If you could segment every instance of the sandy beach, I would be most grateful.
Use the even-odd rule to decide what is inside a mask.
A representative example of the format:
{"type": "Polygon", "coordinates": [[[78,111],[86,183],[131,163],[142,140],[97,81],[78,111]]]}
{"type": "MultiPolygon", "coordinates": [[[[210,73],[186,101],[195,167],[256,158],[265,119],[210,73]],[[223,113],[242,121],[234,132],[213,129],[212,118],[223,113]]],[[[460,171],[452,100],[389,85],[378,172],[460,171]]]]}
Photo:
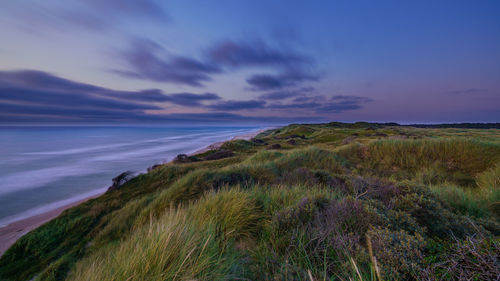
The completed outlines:
{"type": "MultiPolygon", "coordinates": [[[[98,194],[72,203],[52,210],[10,223],[6,226],[0,228],[0,256],[18,239],[25,234],[60,215],[65,210],[78,205],[90,199],[100,196],[102,194],[98,194]]],[[[260,133],[271,128],[267,128],[233,137],[231,140],[237,140],[239,139],[248,140],[254,137],[260,133]]],[[[192,155],[205,152],[210,150],[219,148],[225,141],[222,141],[211,144],[204,148],[196,151],[192,155]]]]}
{"type": "Polygon", "coordinates": [[[30,217],[20,220],[11,223],[6,226],[0,228],[0,255],[4,253],[14,242],[25,234],[43,224],[58,216],[65,210],[78,205],[90,199],[100,196],[101,194],[86,198],[64,206],[57,208],[53,210],[30,217]]]}

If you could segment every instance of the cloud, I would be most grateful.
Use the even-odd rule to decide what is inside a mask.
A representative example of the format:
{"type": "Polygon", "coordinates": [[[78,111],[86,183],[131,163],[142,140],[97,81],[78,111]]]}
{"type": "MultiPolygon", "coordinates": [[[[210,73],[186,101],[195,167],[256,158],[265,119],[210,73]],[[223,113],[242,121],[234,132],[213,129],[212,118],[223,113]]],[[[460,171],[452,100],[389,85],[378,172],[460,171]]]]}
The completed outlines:
{"type": "Polygon", "coordinates": [[[279,100],[288,99],[294,97],[300,98],[304,98],[305,101],[309,98],[304,96],[305,94],[306,93],[314,91],[314,87],[304,87],[299,89],[293,90],[275,91],[263,94],[258,97],[259,99],[266,100],[279,100]]]}
{"type": "Polygon", "coordinates": [[[161,90],[155,89],[136,91],[119,91],[64,79],[42,71],[26,70],[22,71],[0,71],[0,113],[4,115],[19,116],[31,116],[34,120],[39,117],[62,119],[96,121],[100,118],[106,120],[128,120],[143,119],[149,116],[145,111],[150,110],[160,110],[165,109],[154,103],[163,102],[186,106],[200,107],[204,101],[214,101],[222,99],[216,94],[212,93],[197,94],[185,93],[164,94],[161,90]]]}
{"type": "Polygon", "coordinates": [[[258,91],[264,91],[271,90],[280,89],[288,87],[296,86],[301,83],[307,81],[315,81],[319,80],[319,76],[315,75],[308,74],[298,71],[275,75],[265,74],[260,74],[252,76],[245,81],[252,86],[251,90],[258,91]]]}
{"type": "Polygon", "coordinates": [[[289,110],[291,109],[299,111],[305,111],[316,114],[323,114],[340,113],[346,111],[361,109],[365,104],[373,101],[372,99],[365,97],[357,96],[339,95],[328,98],[322,95],[316,95],[314,96],[303,96],[296,98],[289,103],[275,103],[267,105],[267,109],[284,110],[289,110]]]}
{"type": "Polygon", "coordinates": [[[82,107],[87,106],[95,108],[108,108],[124,110],[133,110],[158,109],[158,107],[151,104],[139,103],[136,102],[166,101],[167,97],[159,92],[150,90],[146,91],[131,92],[127,91],[117,91],[82,83],[80,83],[54,76],[48,73],[39,71],[28,70],[26,71],[0,71],[0,99],[5,102],[31,104],[38,104],[42,106],[54,106],[52,105],[82,107]]]}
{"type": "Polygon", "coordinates": [[[3,85],[9,84],[16,85],[23,85],[23,86],[36,88],[37,87],[42,87],[46,89],[55,90],[69,90],[67,89],[76,90],[93,91],[99,88],[92,85],[81,83],[75,82],[62,78],[57,77],[48,73],[42,71],[30,70],[24,70],[20,71],[0,71],[0,83],[3,85]]]}
{"type": "Polygon", "coordinates": [[[277,92],[272,92],[260,95],[259,98],[259,99],[268,100],[281,100],[290,98],[302,94],[296,91],[275,91],[277,92]]]}
{"type": "Polygon", "coordinates": [[[250,109],[263,108],[267,102],[259,100],[238,101],[234,101],[230,100],[228,101],[224,101],[209,105],[207,107],[213,110],[230,111],[246,110],[250,109]]]}
{"type": "Polygon", "coordinates": [[[275,70],[278,74],[256,74],[245,80],[253,87],[250,89],[259,91],[292,87],[307,81],[315,81],[319,80],[319,75],[310,73],[309,69],[313,64],[312,58],[289,51],[285,51],[272,48],[261,42],[245,43],[237,43],[228,40],[215,45],[205,53],[205,60],[196,59],[168,54],[159,44],[147,39],[137,39],[132,42],[132,46],[128,51],[120,52],[120,56],[127,64],[129,69],[120,70],[114,69],[114,73],[125,77],[171,83],[181,84],[198,87],[202,86],[204,82],[212,80],[212,75],[222,73],[225,68],[265,67],[275,70]]]}
{"type": "Polygon", "coordinates": [[[217,94],[211,93],[198,94],[186,93],[180,93],[176,94],[170,94],[167,96],[167,100],[172,103],[174,104],[186,106],[202,106],[201,102],[206,101],[220,100],[221,98],[217,94]]]}
{"type": "Polygon", "coordinates": [[[237,68],[252,67],[264,67],[269,68],[277,72],[277,74],[256,74],[250,77],[245,81],[252,86],[252,90],[260,90],[282,89],[280,88],[295,86],[306,81],[317,81],[319,76],[311,73],[310,69],[314,66],[314,60],[310,57],[299,53],[290,49],[283,49],[273,48],[266,44],[260,41],[246,42],[236,42],[231,40],[227,40],[218,43],[208,51],[208,57],[216,64],[225,67],[237,68]]]}
{"type": "Polygon", "coordinates": [[[312,63],[312,59],[308,57],[289,50],[280,50],[272,48],[260,41],[248,42],[237,42],[230,40],[226,40],[216,44],[208,51],[208,55],[212,61],[220,65],[232,67],[267,66],[276,66],[286,68],[294,66],[312,63]]]}
{"type": "Polygon", "coordinates": [[[151,104],[137,103],[127,100],[114,99],[104,96],[98,94],[78,92],[59,92],[48,90],[41,90],[25,88],[17,88],[0,86],[0,99],[4,103],[31,106],[35,106],[51,108],[55,106],[67,108],[80,108],[84,107],[99,108],[107,110],[136,110],[159,109],[159,107],[151,104]]]}
{"type": "MultiPolygon", "coordinates": [[[[205,106],[213,110],[232,111],[258,109],[272,111],[276,113],[277,110],[286,113],[292,110],[306,114],[316,114],[320,115],[325,114],[339,113],[363,108],[365,104],[373,101],[372,99],[360,96],[338,95],[331,97],[320,95],[306,96],[303,92],[297,91],[296,94],[305,95],[300,97],[300,102],[295,99],[289,102],[278,102],[278,100],[288,100],[290,92],[275,92],[263,95],[268,99],[240,101],[222,101],[205,106]]],[[[312,89],[306,88],[302,90],[307,92],[307,91],[312,89]]]]}
{"type": "Polygon", "coordinates": [[[113,72],[122,76],[161,82],[166,82],[201,87],[203,82],[211,80],[210,74],[222,72],[217,66],[199,61],[194,59],[181,56],[167,56],[165,50],[159,45],[152,41],[146,40],[135,40],[132,46],[132,50],[121,53],[121,57],[129,66],[130,70],[113,70],[113,72]]]}
{"type": "Polygon", "coordinates": [[[341,95],[335,95],[337,96],[332,96],[330,99],[333,101],[335,101],[343,103],[364,103],[373,101],[371,98],[359,96],[341,95]]]}
{"type": "Polygon", "coordinates": [[[218,95],[214,93],[204,93],[198,94],[186,92],[167,94],[158,89],[151,89],[135,91],[119,91],[84,83],[77,82],[59,77],[46,72],[30,70],[21,71],[0,71],[0,116],[2,123],[9,122],[158,122],[246,122],[252,120],[256,122],[269,123],[286,120],[293,121],[319,120],[330,114],[359,109],[372,100],[366,97],[341,95],[330,97],[319,95],[310,95],[314,88],[300,88],[292,92],[273,92],[262,95],[261,99],[240,101],[234,100],[224,100],[218,95]],[[165,104],[178,105],[196,110],[197,113],[170,114],[162,113],[166,111],[165,104]],[[257,117],[251,117],[230,113],[241,111],[252,111],[269,112],[273,116],[289,116],[292,109],[295,117],[271,117],[264,115],[257,117]]]}
{"type": "Polygon", "coordinates": [[[293,102],[301,103],[302,102],[312,102],[310,101],[319,102],[323,102],[327,100],[327,99],[325,96],[321,95],[312,95],[314,96],[308,95],[310,96],[302,95],[304,96],[299,96],[293,99],[293,102]]]}

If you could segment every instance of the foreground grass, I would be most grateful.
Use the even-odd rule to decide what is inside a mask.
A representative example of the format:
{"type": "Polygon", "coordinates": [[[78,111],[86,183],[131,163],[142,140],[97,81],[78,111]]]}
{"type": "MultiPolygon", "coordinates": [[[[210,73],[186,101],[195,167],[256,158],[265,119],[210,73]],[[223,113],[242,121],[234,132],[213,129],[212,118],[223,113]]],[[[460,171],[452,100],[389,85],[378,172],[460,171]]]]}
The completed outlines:
{"type": "Polygon", "coordinates": [[[118,189],[64,212],[61,216],[24,236],[0,258],[0,280],[133,280],[399,280],[403,279],[448,280],[464,279],[477,280],[494,280],[500,277],[498,254],[500,250],[500,151],[500,130],[448,129],[420,129],[364,123],[348,124],[330,123],[315,125],[292,125],[263,133],[253,141],[237,141],[226,143],[222,149],[234,151],[234,156],[218,160],[164,165],[133,179],[118,189]]]}

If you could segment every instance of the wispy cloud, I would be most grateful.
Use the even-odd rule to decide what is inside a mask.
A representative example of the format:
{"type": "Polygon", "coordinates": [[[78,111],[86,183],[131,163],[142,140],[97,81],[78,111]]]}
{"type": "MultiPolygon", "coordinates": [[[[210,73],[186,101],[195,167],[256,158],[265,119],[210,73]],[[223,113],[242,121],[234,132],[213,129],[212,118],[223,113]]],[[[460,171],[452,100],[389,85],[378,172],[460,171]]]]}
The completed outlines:
{"type": "Polygon", "coordinates": [[[307,120],[324,118],[324,114],[337,113],[361,108],[367,103],[373,101],[369,98],[358,96],[340,95],[329,97],[317,94],[311,95],[314,89],[310,88],[301,88],[291,92],[273,92],[261,95],[259,99],[243,100],[225,100],[216,93],[203,93],[199,94],[186,92],[176,93],[165,93],[158,89],[150,89],[134,91],[120,91],[65,79],[46,72],[30,70],[22,71],[0,71],[0,116],[3,122],[22,122],[26,121],[41,122],[142,122],[171,121],[184,117],[186,121],[198,119],[205,122],[256,120],[260,122],[268,122],[308,116],[307,120]],[[165,113],[170,106],[182,106],[187,111],[196,111],[191,113],[179,114],[171,114],[165,113]],[[251,111],[257,111],[264,114],[257,118],[238,114],[251,111]],[[296,117],[284,117],[289,115],[290,109],[293,109],[296,117]]]}
{"type": "Polygon", "coordinates": [[[176,94],[169,94],[167,97],[167,101],[174,104],[186,106],[202,106],[201,102],[208,101],[212,101],[219,100],[222,98],[216,94],[212,93],[197,94],[189,93],[178,93],[176,94]]]}
{"type": "Polygon", "coordinates": [[[121,52],[120,57],[129,64],[130,69],[124,70],[113,70],[113,72],[122,76],[155,81],[160,82],[168,82],[178,84],[183,84],[198,87],[202,86],[202,82],[211,80],[210,74],[219,73],[222,71],[217,66],[191,58],[173,55],[168,54],[162,47],[153,41],[141,39],[142,40],[134,40],[131,50],[121,52]]]}
{"type": "Polygon", "coordinates": [[[217,64],[236,68],[241,67],[268,66],[287,68],[295,67],[299,65],[308,64],[312,63],[312,59],[306,56],[290,50],[280,50],[269,46],[263,42],[259,41],[247,42],[236,42],[232,40],[225,40],[214,45],[208,52],[208,56],[217,64]]]}
{"type": "Polygon", "coordinates": [[[303,111],[316,114],[334,114],[363,108],[364,105],[373,101],[372,99],[365,97],[358,96],[340,95],[329,97],[318,95],[308,96],[304,95],[294,99],[290,102],[285,103],[279,102],[268,104],[266,108],[278,110],[288,110],[293,109],[299,111],[303,111]]]}
{"type": "Polygon", "coordinates": [[[280,89],[284,88],[288,88],[299,85],[304,82],[309,81],[318,81],[320,77],[316,75],[307,74],[299,71],[294,72],[289,72],[281,74],[275,75],[265,74],[261,74],[253,75],[245,81],[251,86],[251,90],[258,91],[264,91],[280,89]]]}
{"type": "Polygon", "coordinates": [[[119,91],[64,79],[42,71],[24,70],[26,71],[0,71],[0,113],[13,117],[21,115],[33,118],[41,116],[63,119],[95,121],[101,118],[111,121],[142,119],[149,117],[156,118],[144,113],[148,110],[163,110],[164,108],[156,103],[163,102],[186,106],[202,106],[203,101],[215,101],[221,99],[218,95],[211,93],[198,94],[190,93],[183,93],[165,94],[161,90],[155,89],[136,91],[119,91]]]}
{"type": "Polygon", "coordinates": [[[230,100],[228,101],[223,101],[209,105],[207,107],[213,110],[226,111],[235,111],[253,109],[263,109],[266,103],[267,102],[259,100],[237,101],[230,100]]]}
{"type": "Polygon", "coordinates": [[[263,91],[296,86],[304,82],[319,80],[320,76],[310,70],[314,68],[314,61],[311,57],[288,48],[279,48],[273,47],[261,41],[256,41],[238,42],[231,40],[226,40],[214,45],[208,52],[208,56],[213,62],[222,67],[241,68],[257,67],[272,70],[274,74],[254,74],[245,81],[251,86],[251,90],[263,91]]]}

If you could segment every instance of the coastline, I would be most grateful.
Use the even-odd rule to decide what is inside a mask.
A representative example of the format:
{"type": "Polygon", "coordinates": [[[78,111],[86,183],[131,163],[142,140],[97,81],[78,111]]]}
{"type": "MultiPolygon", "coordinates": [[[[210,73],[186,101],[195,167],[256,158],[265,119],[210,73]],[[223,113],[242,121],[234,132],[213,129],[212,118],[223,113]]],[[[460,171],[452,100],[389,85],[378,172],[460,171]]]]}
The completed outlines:
{"type": "MultiPolygon", "coordinates": [[[[22,219],[14,221],[5,226],[0,227],[0,256],[21,237],[32,230],[57,217],[65,210],[78,205],[88,200],[99,197],[105,192],[87,197],[66,205],[22,219]]],[[[216,142],[209,145],[190,154],[193,155],[205,152],[210,150],[219,148],[224,142],[234,140],[248,140],[267,130],[271,129],[270,127],[268,128],[260,129],[254,132],[251,132],[235,136],[228,140],[216,142]]]]}

